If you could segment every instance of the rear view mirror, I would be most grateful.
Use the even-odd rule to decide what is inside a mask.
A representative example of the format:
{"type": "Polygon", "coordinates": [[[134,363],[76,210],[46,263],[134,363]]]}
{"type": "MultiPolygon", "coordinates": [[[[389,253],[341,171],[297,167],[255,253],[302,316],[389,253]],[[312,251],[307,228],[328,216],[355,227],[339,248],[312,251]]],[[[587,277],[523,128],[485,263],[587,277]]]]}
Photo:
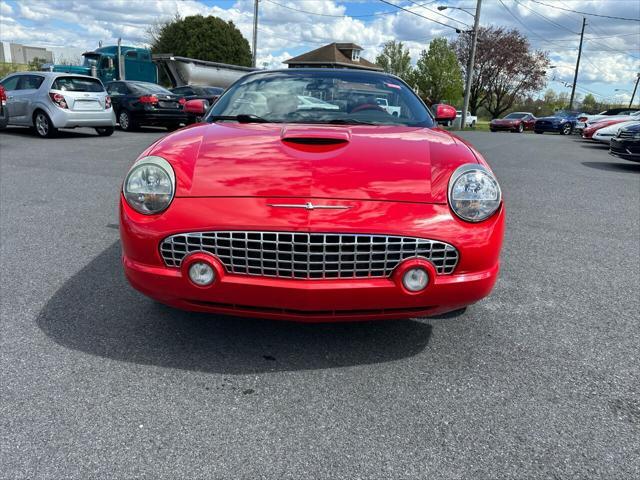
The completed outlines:
{"type": "Polygon", "coordinates": [[[438,104],[434,106],[435,108],[435,118],[437,122],[445,122],[453,120],[456,118],[456,109],[450,105],[444,104],[438,104]]]}
{"type": "Polygon", "coordinates": [[[187,113],[191,113],[195,115],[204,115],[206,108],[205,101],[200,99],[195,99],[193,100],[188,100],[185,104],[184,109],[187,113]]]}

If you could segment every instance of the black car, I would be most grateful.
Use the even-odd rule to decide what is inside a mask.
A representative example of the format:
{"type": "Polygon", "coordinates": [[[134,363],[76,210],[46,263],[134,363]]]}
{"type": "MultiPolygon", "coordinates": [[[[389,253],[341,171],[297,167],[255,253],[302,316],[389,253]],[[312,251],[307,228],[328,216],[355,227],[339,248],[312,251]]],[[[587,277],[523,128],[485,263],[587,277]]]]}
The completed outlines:
{"type": "MultiPolygon", "coordinates": [[[[220,95],[224,92],[224,88],[201,85],[187,85],[169,89],[174,93],[182,96],[187,100],[192,100],[197,99],[206,101],[205,110],[216,102],[220,95]]],[[[198,116],[192,115],[190,117],[189,123],[193,123],[199,120],[198,116]]]]}
{"type": "Polygon", "coordinates": [[[116,117],[121,129],[127,131],[133,130],[137,127],[143,125],[151,125],[164,126],[170,130],[179,128],[181,124],[189,123],[189,117],[183,108],[186,99],[156,84],[138,81],[114,81],[107,84],[106,88],[111,98],[116,117]]]}
{"type": "Polygon", "coordinates": [[[616,136],[611,139],[610,146],[610,154],[624,159],[633,161],[640,162],[640,122],[620,128],[616,136]]]}

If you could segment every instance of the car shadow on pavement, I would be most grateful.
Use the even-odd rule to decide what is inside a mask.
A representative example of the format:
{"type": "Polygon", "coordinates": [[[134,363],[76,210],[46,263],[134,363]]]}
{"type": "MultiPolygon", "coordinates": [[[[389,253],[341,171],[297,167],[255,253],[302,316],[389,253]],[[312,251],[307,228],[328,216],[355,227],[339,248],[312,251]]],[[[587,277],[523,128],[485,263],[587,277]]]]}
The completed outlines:
{"type": "Polygon", "coordinates": [[[121,250],[118,241],[103,252],[62,286],[47,303],[37,318],[38,327],[56,342],[64,347],[115,360],[178,369],[234,374],[322,369],[393,361],[418,354],[428,345],[432,326],[420,320],[319,324],[309,324],[226,317],[180,311],[157,303],[132,290],[124,277],[120,260],[121,250]]]}
{"type": "Polygon", "coordinates": [[[601,150],[608,151],[609,149],[609,145],[601,143],[594,142],[592,143],[584,143],[580,145],[583,148],[585,148],[593,150],[601,150]]]}
{"type": "Polygon", "coordinates": [[[606,162],[580,162],[585,166],[592,168],[608,171],[626,172],[635,173],[640,173],[640,163],[628,163],[606,162]]]}
{"type": "MultiPolygon", "coordinates": [[[[97,133],[92,129],[85,128],[81,130],[70,129],[66,130],[59,130],[54,137],[47,138],[42,140],[49,140],[75,138],[98,137],[97,133]]],[[[32,137],[35,139],[40,139],[40,138],[31,127],[15,127],[8,127],[0,131],[2,135],[11,135],[25,137],[32,137]]]]}

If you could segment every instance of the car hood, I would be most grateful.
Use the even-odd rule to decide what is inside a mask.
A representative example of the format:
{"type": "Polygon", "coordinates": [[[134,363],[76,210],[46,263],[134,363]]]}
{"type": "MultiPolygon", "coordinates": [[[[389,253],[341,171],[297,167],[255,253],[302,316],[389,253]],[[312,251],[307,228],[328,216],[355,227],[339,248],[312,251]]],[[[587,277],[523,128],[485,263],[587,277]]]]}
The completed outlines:
{"type": "Polygon", "coordinates": [[[469,146],[447,132],[437,129],[390,126],[336,126],[261,124],[224,123],[202,124],[181,130],[164,138],[143,154],[161,156],[171,163],[176,173],[176,197],[261,197],[274,198],[295,197],[376,200],[430,203],[446,203],[449,176],[460,164],[479,162],[469,146]]]}

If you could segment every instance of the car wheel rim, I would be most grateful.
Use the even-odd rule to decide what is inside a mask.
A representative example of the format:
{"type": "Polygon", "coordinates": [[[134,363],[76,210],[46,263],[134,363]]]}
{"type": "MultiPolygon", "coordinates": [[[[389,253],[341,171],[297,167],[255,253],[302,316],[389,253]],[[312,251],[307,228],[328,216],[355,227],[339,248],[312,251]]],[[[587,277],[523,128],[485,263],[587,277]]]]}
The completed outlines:
{"type": "Polygon", "coordinates": [[[121,127],[126,130],[128,128],[129,124],[128,115],[124,112],[120,114],[120,118],[119,122],[121,127]]]}
{"type": "Polygon", "coordinates": [[[523,131],[523,126],[524,125],[520,124],[518,129],[521,134],[523,131]]]}
{"type": "Polygon", "coordinates": [[[567,134],[570,132],[570,128],[568,125],[564,127],[564,133],[567,134]]]}
{"type": "Polygon", "coordinates": [[[42,114],[38,114],[36,117],[36,129],[38,133],[42,136],[46,136],[47,135],[49,130],[49,126],[46,117],[42,114]]]}

